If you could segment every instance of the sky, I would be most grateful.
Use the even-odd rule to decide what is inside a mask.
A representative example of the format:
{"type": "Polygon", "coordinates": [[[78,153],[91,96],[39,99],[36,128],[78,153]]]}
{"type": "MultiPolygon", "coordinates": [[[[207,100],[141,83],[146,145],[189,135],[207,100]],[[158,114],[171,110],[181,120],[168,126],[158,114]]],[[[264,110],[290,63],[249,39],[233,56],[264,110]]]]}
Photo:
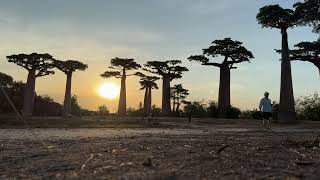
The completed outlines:
{"type": "MultiPolygon", "coordinates": [[[[160,0],[54,0],[0,0],[0,72],[11,75],[17,80],[26,81],[27,71],[19,66],[7,62],[5,57],[12,54],[37,52],[51,54],[54,58],[62,60],[72,59],[82,61],[90,66],[86,72],[76,72],[73,77],[72,93],[78,96],[79,103],[82,107],[94,110],[99,106],[105,104],[113,111],[117,108],[118,99],[110,100],[101,97],[97,92],[98,87],[103,83],[110,82],[120,85],[120,79],[103,79],[99,75],[108,69],[110,59],[115,57],[132,58],[141,64],[151,60],[163,61],[173,59],[181,59],[184,66],[188,67],[190,71],[184,74],[182,79],[174,80],[171,85],[180,83],[191,92],[188,100],[217,101],[219,81],[219,68],[203,66],[196,62],[190,62],[186,59],[191,55],[201,54],[203,48],[208,48],[213,40],[229,37],[235,40],[242,41],[244,46],[254,54],[255,58],[249,63],[242,63],[231,74],[231,104],[242,109],[249,109],[256,108],[260,99],[265,91],[269,91],[272,100],[278,101],[280,90],[280,56],[273,50],[281,48],[281,35],[279,30],[263,28],[256,22],[256,15],[261,7],[272,4],[279,4],[285,7],[291,7],[298,0],[160,0]]],[[[320,87],[318,70],[311,64],[306,62],[292,62],[292,68],[294,92],[296,98],[316,92],[320,87]]],[[[49,95],[59,102],[63,101],[66,77],[62,72],[56,71],[56,74],[37,79],[36,88],[37,93],[41,95],[49,95]]],[[[127,100],[128,107],[136,107],[143,99],[144,92],[139,89],[138,78],[129,77],[127,81],[127,100]]],[[[315,41],[319,36],[311,32],[311,28],[305,27],[299,27],[289,30],[289,44],[291,48],[300,41],[315,41]]],[[[153,104],[161,105],[161,90],[156,90],[153,93],[153,104]]],[[[162,81],[158,81],[160,89],[162,81]]]]}

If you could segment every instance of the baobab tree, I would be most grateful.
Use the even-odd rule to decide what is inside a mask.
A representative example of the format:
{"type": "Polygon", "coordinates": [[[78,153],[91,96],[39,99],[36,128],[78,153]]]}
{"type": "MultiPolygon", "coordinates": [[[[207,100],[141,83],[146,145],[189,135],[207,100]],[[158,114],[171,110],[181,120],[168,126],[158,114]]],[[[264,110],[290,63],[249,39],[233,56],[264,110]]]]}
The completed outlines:
{"type": "Polygon", "coordinates": [[[150,61],[145,64],[145,67],[147,67],[143,69],[154,74],[161,76],[163,81],[162,94],[162,114],[165,115],[169,115],[171,109],[170,96],[170,83],[172,80],[181,78],[184,71],[185,72],[189,70],[186,67],[180,66],[181,62],[181,60],[170,60],[166,61],[150,61]]]}
{"type": "Polygon", "coordinates": [[[8,62],[13,63],[24,68],[28,71],[28,76],[27,81],[25,87],[24,93],[23,114],[25,116],[31,116],[33,111],[35,92],[35,88],[36,78],[52,74],[54,74],[54,71],[52,71],[53,65],[53,60],[52,56],[48,54],[43,54],[33,53],[31,54],[21,54],[6,56],[8,62]]]}
{"type": "Polygon", "coordinates": [[[275,28],[281,30],[282,37],[281,60],[281,79],[280,96],[280,100],[278,118],[279,122],[289,123],[290,122],[295,122],[296,116],[294,102],[293,88],[292,81],[291,64],[289,56],[288,37],[287,29],[292,28],[298,24],[299,19],[297,14],[293,10],[289,9],[285,9],[277,5],[271,5],[262,7],[256,17],[258,22],[263,27],[271,28],[275,28]]]}
{"type": "Polygon", "coordinates": [[[303,25],[302,26],[306,25],[314,27],[313,31],[317,33],[320,33],[320,1],[318,0],[306,0],[303,2],[299,2],[295,4],[294,5],[295,11],[299,18],[299,25],[303,25]]]}
{"type": "Polygon", "coordinates": [[[148,76],[140,72],[136,73],[136,75],[140,77],[140,81],[138,82],[142,85],[141,86],[140,90],[145,90],[144,101],[144,112],[145,116],[149,115],[151,113],[152,107],[152,89],[158,89],[158,87],[156,83],[156,81],[160,79],[159,77],[155,76],[148,76]]]}
{"type": "Polygon", "coordinates": [[[320,76],[320,40],[312,42],[301,42],[295,45],[296,49],[290,51],[290,59],[292,60],[296,60],[309,62],[313,64],[318,68],[319,74],[320,76]]]}
{"type": "Polygon", "coordinates": [[[173,105],[172,110],[174,112],[179,113],[181,103],[183,103],[186,98],[189,94],[189,90],[183,88],[182,84],[176,84],[178,85],[174,85],[171,89],[171,97],[173,105]]]}
{"type": "Polygon", "coordinates": [[[71,116],[71,95],[72,77],[73,73],[78,70],[81,71],[85,71],[88,67],[87,65],[81,62],[74,60],[69,60],[65,61],[55,60],[54,62],[54,66],[58,69],[66,74],[67,78],[66,83],[65,96],[64,101],[63,116],[67,117],[71,116]]]}
{"type": "Polygon", "coordinates": [[[254,58],[253,54],[242,45],[244,43],[237,41],[235,41],[230,38],[226,38],[222,40],[217,40],[213,41],[211,46],[209,48],[203,49],[203,55],[195,55],[188,58],[191,61],[197,61],[206,66],[212,66],[220,68],[219,96],[218,100],[219,116],[224,117],[226,109],[231,106],[230,101],[230,69],[236,69],[235,65],[244,62],[250,62],[250,59],[254,58]],[[217,57],[223,57],[222,63],[218,61],[217,57]],[[210,57],[214,58],[214,60],[210,60],[210,57]]]}
{"type": "Polygon", "coordinates": [[[126,115],[126,78],[129,76],[136,75],[134,74],[127,74],[128,71],[133,70],[139,69],[141,66],[137,63],[131,58],[116,58],[118,57],[111,59],[111,66],[108,67],[111,69],[116,69],[116,71],[107,71],[100,75],[104,78],[109,78],[113,77],[117,78],[121,78],[121,85],[119,102],[118,109],[118,115],[122,116],[125,115],[126,115]]]}

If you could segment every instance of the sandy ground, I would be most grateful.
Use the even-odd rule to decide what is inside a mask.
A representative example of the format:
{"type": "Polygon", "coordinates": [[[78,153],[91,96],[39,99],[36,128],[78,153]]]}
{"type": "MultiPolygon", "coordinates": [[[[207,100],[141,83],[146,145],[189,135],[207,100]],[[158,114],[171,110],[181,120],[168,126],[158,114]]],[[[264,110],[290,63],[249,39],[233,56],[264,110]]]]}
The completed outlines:
{"type": "Polygon", "coordinates": [[[113,128],[97,129],[93,128],[73,129],[0,129],[0,179],[40,179],[44,178],[55,179],[250,179],[320,179],[320,144],[316,126],[311,125],[307,127],[299,125],[295,126],[273,126],[269,129],[262,128],[259,123],[241,124],[193,124],[189,125],[176,123],[177,128],[149,128],[121,129],[113,128]]]}

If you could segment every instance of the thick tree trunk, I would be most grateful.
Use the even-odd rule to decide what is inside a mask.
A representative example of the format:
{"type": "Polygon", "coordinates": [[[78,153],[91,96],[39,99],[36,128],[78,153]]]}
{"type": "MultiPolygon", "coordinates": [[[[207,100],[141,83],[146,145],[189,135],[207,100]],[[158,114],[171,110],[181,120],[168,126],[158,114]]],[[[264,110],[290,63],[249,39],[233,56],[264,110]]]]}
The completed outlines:
{"type": "Polygon", "coordinates": [[[119,97],[118,115],[123,116],[127,115],[126,114],[126,77],[125,70],[123,70],[123,74],[121,80],[120,99],[119,97]]]}
{"type": "Polygon", "coordinates": [[[148,94],[147,109],[148,115],[150,115],[152,110],[152,91],[151,93],[152,90],[150,86],[148,90],[148,94]]]}
{"type": "Polygon", "coordinates": [[[63,116],[67,117],[71,116],[71,93],[72,77],[72,73],[68,74],[67,75],[66,87],[65,94],[64,103],[63,116]]]}
{"type": "Polygon", "coordinates": [[[144,115],[147,116],[148,114],[148,99],[149,95],[148,92],[149,94],[148,90],[149,88],[148,86],[145,90],[144,101],[144,115]]]}
{"type": "Polygon", "coordinates": [[[170,113],[171,108],[170,93],[170,81],[169,77],[164,76],[163,78],[163,82],[162,97],[162,113],[164,116],[168,116],[170,113]]]}
{"type": "Polygon", "coordinates": [[[282,50],[281,71],[281,79],[280,96],[280,100],[278,118],[279,122],[286,123],[291,123],[295,122],[296,118],[295,108],[294,105],[294,101],[293,88],[292,81],[291,64],[289,56],[288,37],[288,35],[286,29],[282,29],[284,30],[281,30],[282,36],[282,50]]]}
{"type": "Polygon", "coordinates": [[[219,113],[219,117],[221,118],[225,117],[225,111],[230,105],[230,69],[228,65],[228,64],[224,63],[220,68],[220,77],[219,92],[218,105],[219,113]]]}
{"type": "Polygon", "coordinates": [[[30,70],[28,74],[27,80],[24,91],[24,97],[23,112],[23,116],[32,116],[33,108],[34,104],[35,90],[35,85],[36,79],[35,70],[30,70]]]}

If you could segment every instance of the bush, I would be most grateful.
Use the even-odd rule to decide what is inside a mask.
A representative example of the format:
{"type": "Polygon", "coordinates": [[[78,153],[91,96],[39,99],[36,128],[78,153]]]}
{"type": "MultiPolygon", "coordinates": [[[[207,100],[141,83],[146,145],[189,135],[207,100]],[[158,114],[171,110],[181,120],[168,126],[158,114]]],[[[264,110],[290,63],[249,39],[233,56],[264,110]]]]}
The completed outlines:
{"type": "Polygon", "coordinates": [[[239,119],[240,113],[241,115],[241,110],[238,108],[231,106],[229,107],[225,110],[224,115],[226,119],[239,119]]]}
{"type": "Polygon", "coordinates": [[[208,117],[213,118],[217,118],[218,116],[218,105],[215,101],[211,101],[208,103],[208,107],[206,108],[207,114],[208,117]]]}
{"type": "Polygon", "coordinates": [[[195,101],[190,103],[189,103],[185,105],[183,109],[186,114],[190,114],[193,117],[200,118],[207,117],[206,104],[200,101],[195,101]]]}
{"type": "Polygon", "coordinates": [[[318,93],[314,93],[313,95],[305,96],[298,99],[296,105],[296,109],[298,114],[298,118],[301,119],[306,120],[319,121],[320,119],[320,98],[318,93]]]}
{"type": "Polygon", "coordinates": [[[239,118],[242,119],[262,119],[262,113],[256,109],[252,110],[242,111],[239,118]]]}

